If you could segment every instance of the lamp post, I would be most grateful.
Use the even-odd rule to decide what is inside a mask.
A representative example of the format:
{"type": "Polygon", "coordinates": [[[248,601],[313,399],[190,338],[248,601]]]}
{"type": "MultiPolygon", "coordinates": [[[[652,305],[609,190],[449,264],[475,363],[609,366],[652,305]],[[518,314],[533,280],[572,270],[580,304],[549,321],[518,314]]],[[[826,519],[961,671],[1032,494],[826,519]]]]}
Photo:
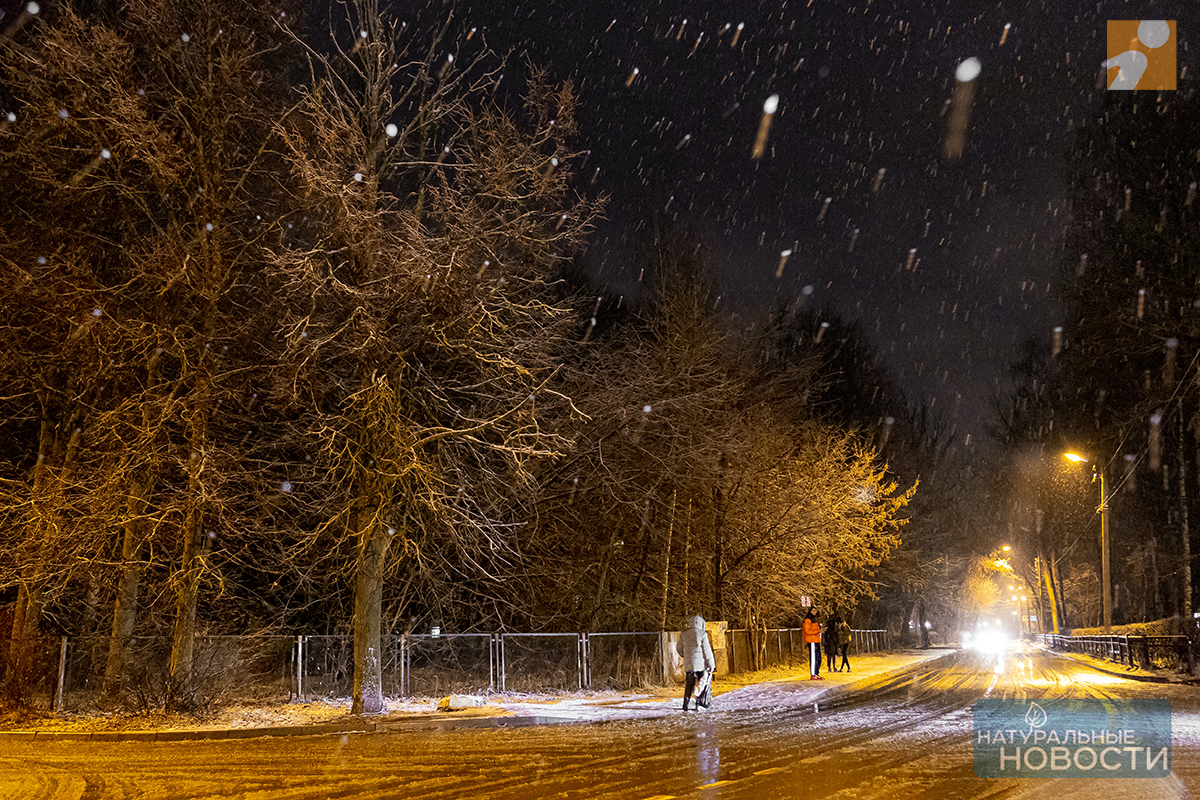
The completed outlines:
{"type": "MultiPolygon", "coordinates": [[[[1106,634],[1111,632],[1112,612],[1109,547],[1108,512],[1108,497],[1106,493],[1104,468],[1094,463],[1093,468],[1098,475],[1100,488],[1100,502],[1099,511],[1101,519],[1101,540],[1102,572],[1101,581],[1102,595],[1103,625],[1106,634]]],[[[1064,457],[1071,461],[1078,463],[1088,463],[1089,459],[1074,453],[1065,453],[1064,457]]]]}

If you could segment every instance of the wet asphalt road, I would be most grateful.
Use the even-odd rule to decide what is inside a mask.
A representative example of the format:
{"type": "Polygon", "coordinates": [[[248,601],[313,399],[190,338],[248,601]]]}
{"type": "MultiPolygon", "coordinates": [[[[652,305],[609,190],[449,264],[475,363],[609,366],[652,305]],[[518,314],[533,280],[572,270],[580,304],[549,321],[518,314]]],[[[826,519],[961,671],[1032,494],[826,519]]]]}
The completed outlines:
{"type": "Polygon", "coordinates": [[[966,653],[923,672],[871,682],[814,707],[799,693],[786,705],[721,709],[720,697],[712,712],[606,723],[167,743],[5,743],[0,746],[0,798],[369,798],[392,797],[465,798],[546,798],[878,798],[882,800],[1051,798],[1055,800],[1200,797],[1200,687],[1139,683],[1121,679],[1033,650],[1000,656],[966,653]],[[1173,773],[1169,779],[981,779],[974,775],[972,757],[972,704],[982,697],[1021,699],[1086,698],[1160,698],[1172,701],[1173,773]]]}

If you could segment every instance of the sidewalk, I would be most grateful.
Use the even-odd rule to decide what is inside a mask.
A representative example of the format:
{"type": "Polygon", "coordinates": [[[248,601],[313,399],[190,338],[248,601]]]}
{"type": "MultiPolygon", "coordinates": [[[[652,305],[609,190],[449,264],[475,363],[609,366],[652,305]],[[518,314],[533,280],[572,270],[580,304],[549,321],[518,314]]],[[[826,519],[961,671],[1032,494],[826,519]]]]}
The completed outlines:
{"type": "Polygon", "coordinates": [[[1200,684],[1200,678],[1179,673],[1149,670],[1095,657],[1090,655],[1054,650],[1041,644],[1032,645],[1048,654],[1071,660],[1107,674],[1127,679],[1145,682],[1190,685],[1200,684]]]}
{"type": "MultiPolygon", "coordinates": [[[[194,720],[142,724],[118,729],[98,727],[96,718],[80,717],[73,720],[51,717],[31,723],[27,728],[0,731],[0,741],[168,741],[245,738],[476,727],[517,727],[531,725],[597,722],[627,719],[647,719],[682,715],[682,686],[646,693],[624,692],[585,692],[562,697],[531,697],[500,695],[485,698],[482,707],[450,712],[437,711],[435,701],[411,702],[392,700],[386,713],[358,718],[343,711],[349,701],[289,704],[224,725],[194,720]],[[324,712],[326,720],[315,719],[324,712]]],[[[954,656],[957,650],[941,649],[858,656],[852,660],[852,673],[823,673],[825,681],[809,681],[806,667],[775,667],[754,673],[721,676],[714,681],[714,706],[700,714],[812,703],[871,681],[934,666],[933,662],[954,656]]]]}

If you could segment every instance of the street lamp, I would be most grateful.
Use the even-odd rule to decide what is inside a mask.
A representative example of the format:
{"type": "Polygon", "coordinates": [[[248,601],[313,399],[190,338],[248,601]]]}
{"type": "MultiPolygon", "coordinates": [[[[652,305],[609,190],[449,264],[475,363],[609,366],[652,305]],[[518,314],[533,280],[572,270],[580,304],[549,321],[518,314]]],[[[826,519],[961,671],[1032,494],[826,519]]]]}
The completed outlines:
{"type": "MultiPolygon", "coordinates": [[[[1106,493],[1104,471],[1103,467],[1093,463],[1094,472],[1098,474],[1100,489],[1100,505],[1098,510],[1101,517],[1101,535],[1102,569],[1101,583],[1102,593],[1103,623],[1106,634],[1111,632],[1112,614],[1108,522],[1108,497],[1106,493]]],[[[1088,463],[1089,459],[1074,453],[1064,453],[1064,457],[1073,462],[1080,463],[1088,463]]]]}

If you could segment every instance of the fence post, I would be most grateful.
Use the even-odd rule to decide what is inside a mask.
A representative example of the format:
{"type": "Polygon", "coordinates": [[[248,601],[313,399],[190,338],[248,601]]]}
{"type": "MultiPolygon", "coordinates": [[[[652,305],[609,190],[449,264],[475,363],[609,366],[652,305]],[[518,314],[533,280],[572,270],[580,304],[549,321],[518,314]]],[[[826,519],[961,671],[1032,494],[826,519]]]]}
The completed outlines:
{"type": "Polygon", "coordinates": [[[407,697],[411,696],[410,676],[410,644],[408,631],[401,634],[400,649],[400,667],[401,671],[400,688],[401,697],[407,697]]]}
{"type": "Polygon", "coordinates": [[[295,670],[296,692],[296,698],[298,702],[303,702],[302,669],[301,670],[302,660],[303,636],[298,634],[296,638],[295,657],[295,670]]]}
{"type": "Polygon", "coordinates": [[[63,697],[68,639],[65,635],[61,637],[60,658],[57,686],[57,697],[55,710],[60,713],[63,709],[63,697]]]}
{"type": "Polygon", "coordinates": [[[583,634],[577,634],[576,645],[576,657],[577,663],[576,667],[577,679],[577,689],[583,689],[583,661],[582,657],[583,641],[583,634]]]}
{"type": "Polygon", "coordinates": [[[583,652],[583,669],[586,676],[586,688],[590,690],[593,688],[592,663],[590,645],[590,635],[585,632],[581,634],[582,638],[583,652]]]}
{"type": "Polygon", "coordinates": [[[498,644],[497,642],[498,634],[492,633],[489,637],[488,654],[489,652],[489,691],[496,692],[498,688],[496,678],[497,673],[498,649],[498,644]]]}
{"type": "Polygon", "coordinates": [[[407,631],[403,636],[402,641],[402,649],[404,696],[411,697],[411,645],[407,631]]]}

